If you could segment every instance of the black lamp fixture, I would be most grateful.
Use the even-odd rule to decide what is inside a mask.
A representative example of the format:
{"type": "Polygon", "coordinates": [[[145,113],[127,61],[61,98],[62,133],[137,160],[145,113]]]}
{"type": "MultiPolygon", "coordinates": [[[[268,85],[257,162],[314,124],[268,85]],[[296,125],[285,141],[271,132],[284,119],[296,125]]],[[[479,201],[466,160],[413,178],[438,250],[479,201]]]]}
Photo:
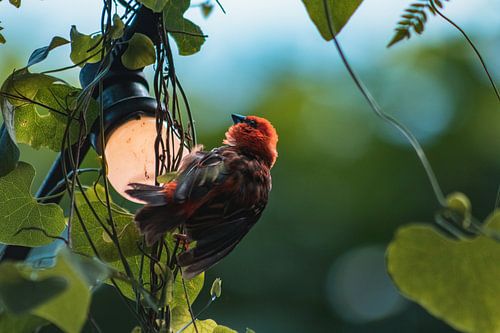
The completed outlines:
{"type": "MultiPolygon", "coordinates": [[[[110,68],[102,79],[102,94],[96,89],[93,93],[93,97],[102,99],[104,115],[105,152],[107,159],[107,176],[110,183],[117,192],[128,199],[133,200],[124,192],[129,182],[154,183],[155,167],[155,158],[154,143],[157,133],[156,112],[158,105],[157,100],[150,96],[148,84],[142,69],[136,70],[127,69],[122,63],[121,56],[126,48],[126,43],[118,47],[113,53],[110,68]]],[[[39,202],[46,203],[59,203],[61,196],[54,196],[54,190],[64,179],[64,170],[69,170],[75,167],[68,164],[70,159],[81,162],[92,146],[101,155],[102,149],[100,134],[100,119],[97,119],[90,133],[80,145],[78,149],[74,146],[59,154],[36,194],[38,198],[46,197],[50,192],[51,196],[39,202]]],[[[157,46],[158,40],[156,30],[159,15],[142,6],[137,12],[133,22],[125,29],[123,41],[130,39],[134,33],[138,32],[147,35],[157,46]]],[[[52,251],[58,241],[54,244],[34,249],[27,247],[11,245],[5,247],[1,260],[24,260],[34,255],[29,252],[40,252],[52,251]]],[[[82,87],[86,88],[95,80],[101,64],[85,64],[80,73],[80,82],[82,87]]]]}

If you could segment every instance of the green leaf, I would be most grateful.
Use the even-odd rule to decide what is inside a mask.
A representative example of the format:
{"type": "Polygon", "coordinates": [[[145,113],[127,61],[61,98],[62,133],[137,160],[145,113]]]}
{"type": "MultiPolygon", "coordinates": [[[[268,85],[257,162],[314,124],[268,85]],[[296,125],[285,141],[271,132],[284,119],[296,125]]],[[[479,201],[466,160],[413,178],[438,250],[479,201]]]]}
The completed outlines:
{"type": "Polygon", "coordinates": [[[145,35],[141,33],[135,33],[128,42],[128,46],[123,54],[121,58],[123,65],[129,69],[134,70],[140,69],[145,67],[154,63],[156,59],[156,54],[155,50],[154,45],[150,38],[145,35]]]}
{"type": "MultiPolygon", "coordinates": [[[[1,89],[3,95],[0,99],[0,105],[5,124],[13,142],[19,142],[28,144],[35,148],[46,147],[55,151],[60,151],[61,145],[68,122],[68,117],[74,113],[77,119],[82,112],[85,116],[87,127],[83,134],[87,134],[98,115],[98,103],[91,98],[86,106],[77,102],[81,90],[60,82],[57,78],[42,74],[31,74],[26,68],[13,73],[5,82],[1,89]]],[[[69,129],[70,145],[78,140],[80,126],[77,120],[72,120],[69,129]]]]}
{"type": "Polygon", "coordinates": [[[168,2],[170,2],[170,0],[138,0],[138,2],[143,4],[145,6],[153,11],[158,13],[162,11],[168,2]]]}
{"type": "Polygon", "coordinates": [[[111,29],[111,35],[112,39],[118,39],[122,37],[124,32],[125,26],[122,20],[118,14],[114,14],[113,17],[113,25],[111,29]]]}
{"type": "Polygon", "coordinates": [[[6,127],[3,124],[0,130],[0,159],[3,163],[0,163],[0,177],[4,176],[16,168],[20,155],[19,149],[16,143],[12,139],[6,127]]]}
{"type": "Polygon", "coordinates": [[[165,184],[163,183],[167,183],[173,180],[177,176],[177,172],[168,172],[168,173],[161,175],[160,174],[157,178],[158,183],[165,184]]]}
{"type": "Polygon", "coordinates": [[[25,313],[35,308],[41,304],[46,302],[57,295],[63,292],[67,287],[67,281],[61,277],[50,277],[43,279],[38,279],[35,275],[31,276],[27,274],[23,274],[21,265],[11,262],[6,262],[0,265],[0,303],[3,309],[15,314],[20,314],[25,313]]]}
{"type": "Polygon", "coordinates": [[[54,36],[49,45],[41,48],[36,49],[31,55],[28,61],[27,67],[31,66],[40,62],[47,58],[48,55],[50,51],[58,47],[69,43],[70,42],[66,39],[58,36],[54,36]]]}
{"type": "Polygon", "coordinates": [[[6,40],[4,36],[0,33],[0,44],[5,44],[6,42],[6,40]]]}
{"type": "MultiPolygon", "coordinates": [[[[335,35],[338,34],[359,6],[363,0],[325,0],[328,1],[329,15],[331,19],[335,35]]],[[[313,21],[323,38],[328,41],[332,39],[333,37],[328,24],[328,16],[325,10],[324,0],[302,0],[311,19],[313,21]]]]}
{"type": "MultiPolygon", "coordinates": [[[[42,74],[37,74],[31,73],[25,68],[14,72],[8,77],[2,86],[1,91],[6,94],[7,98],[3,97],[5,99],[14,107],[26,105],[30,101],[34,100],[40,89],[49,87],[51,84],[62,81],[54,77],[42,74]]],[[[11,123],[5,120],[10,119],[8,114],[4,111],[4,107],[2,105],[2,111],[5,123],[11,123]]]]}
{"type": "Polygon", "coordinates": [[[19,162],[18,166],[11,172],[5,176],[0,178],[0,242],[2,243],[33,247],[44,245],[51,243],[54,240],[46,235],[59,236],[65,227],[64,215],[62,210],[58,205],[52,204],[40,204],[31,196],[31,187],[35,172],[34,168],[30,165],[23,162],[19,162]],[[37,228],[30,230],[27,228],[37,228]]]}
{"type": "Polygon", "coordinates": [[[74,261],[74,255],[65,248],[58,253],[56,264],[54,268],[43,270],[37,270],[38,278],[60,277],[64,277],[68,284],[68,288],[62,293],[32,311],[32,313],[49,321],[68,333],[76,333],[80,332],[87,318],[87,314],[89,309],[91,298],[90,290],[89,286],[86,282],[86,278],[82,276],[81,269],[74,261]]]}
{"type": "MultiPolygon", "coordinates": [[[[182,282],[180,275],[177,275],[172,287],[171,295],[166,295],[166,300],[172,309],[178,307],[187,309],[187,303],[182,282]]],[[[191,305],[195,301],[203,286],[204,280],[204,272],[191,280],[185,280],[187,296],[191,305]]],[[[135,256],[133,257],[128,257],[127,261],[135,279],[139,279],[141,263],[141,256],[135,256]]],[[[131,299],[135,300],[135,293],[131,284],[123,281],[119,281],[117,282],[125,296],[131,299]]],[[[149,281],[149,274],[150,260],[146,256],[144,259],[142,275],[141,279],[145,282],[149,281]]],[[[125,270],[122,261],[116,261],[109,264],[115,269],[125,274],[125,270]]],[[[173,245],[171,242],[169,245],[170,253],[172,253],[173,245]]]]}
{"type": "MultiPolygon", "coordinates": [[[[105,204],[105,189],[101,186],[96,184],[95,188],[88,188],[85,193],[89,199],[90,207],[81,193],[76,193],[76,205],[83,220],[83,223],[102,259],[107,262],[118,261],[120,257],[115,245],[105,232],[98,220],[92,212],[92,207],[103,224],[109,228],[108,219],[109,219],[108,210],[105,204]]],[[[140,254],[138,243],[141,238],[133,221],[133,215],[123,209],[115,204],[111,203],[113,212],[112,215],[122,252],[126,256],[134,256],[140,254]]],[[[75,252],[85,254],[91,256],[95,255],[86,235],[81,223],[76,218],[73,222],[71,230],[71,239],[73,248],[75,252]]]]}
{"type": "Polygon", "coordinates": [[[170,1],[163,11],[163,18],[166,29],[173,37],[177,45],[180,55],[190,55],[198,52],[205,41],[205,37],[199,27],[189,20],[184,18],[183,16],[190,4],[190,0],[181,0],[177,1],[170,1]]]}
{"type": "Polygon", "coordinates": [[[201,6],[202,15],[206,18],[211,14],[214,8],[214,5],[211,3],[202,3],[201,6]]]}
{"type": "Polygon", "coordinates": [[[48,324],[47,321],[39,317],[30,314],[16,315],[5,312],[0,313],[0,332],[30,333],[37,332],[37,329],[48,324]]]}
{"type": "Polygon", "coordinates": [[[43,318],[51,322],[64,331],[70,333],[80,332],[86,320],[91,298],[90,288],[94,286],[93,282],[100,278],[108,278],[109,274],[103,275],[100,268],[104,265],[100,262],[71,253],[67,248],[62,248],[56,258],[56,263],[54,267],[40,269],[26,264],[6,262],[0,265],[0,297],[3,306],[6,310],[18,312],[30,311],[30,316],[13,316],[9,313],[1,313],[0,318],[0,328],[16,327],[12,330],[0,330],[2,332],[33,332],[34,328],[45,324],[43,318]]]}
{"type": "Polygon", "coordinates": [[[105,282],[109,277],[113,275],[114,271],[111,267],[106,264],[95,257],[88,257],[80,255],[72,254],[72,264],[78,271],[84,279],[88,285],[92,287],[97,286],[105,282]]]}
{"type": "Polygon", "coordinates": [[[410,34],[408,30],[404,29],[397,29],[395,34],[388,44],[387,47],[390,47],[397,43],[406,38],[410,38],[410,34]]]}
{"type": "MultiPolygon", "coordinates": [[[[456,329],[465,332],[500,332],[500,264],[500,245],[489,237],[479,236],[470,240],[455,240],[446,237],[431,226],[415,224],[400,228],[387,251],[387,264],[389,273],[397,286],[404,295],[420,304],[435,316],[442,319],[456,329]]],[[[489,219],[486,226],[495,230],[500,230],[500,212],[496,211],[489,219]]]]}
{"type": "Polygon", "coordinates": [[[209,319],[205,320],[196,320],[196,325],[197,331],[192,323],[192,319],[190,313],[186,307],[177,307],[172,310],[172,320],[171,327],[175,333],[184,328],[183,333],[212,333],[217,326],[217,323],[213,320],[209,319]]]}
{"type": "Polygon", "coordinates": [[[92,36],[87,35],[80,33],[77,29],[73,24],[70,31],[71,47],[71,52],[70,57],[73,63],[77,65],[82,66],[86,63],[95,63],[101,60],[102,37],[100,34],[92,36]]]}
{"type": "MultiPolygon", "coordinates": [[[[40,89],[33,100],[50,108],[50,110],[34,104],[29,104],[16,108],[15,113],[15,126],[16,138],[18,142],[27,144],[36,149],[43,147],[49,148],[54,151],[60,151],[61,147],[61,143],[65,138],[65,134],[68,123],[68,118],[73,113],[78,114],[74,110],[77,106],[77,100],[81,90],[64,84],[50,84],[52,85],[40,89]],[[45,114],[40,113],[48,110],[49,112],[45,114]],[[46,134],[51,132],[51,136],[46,134]]],[[[98,115],[98,105],[94,100],[90,100],[90,103],[86,112],[87,126],[83,131],[82,136],[90,131],[91,126],[98,115]]],[[[80,125],[78,121],[72,120],[69,126],[68,135],[70,144],[74,144],[78,141],[80,129],[80,125]]]]}
{"type": "Polygon", "coordinates": [[[17,8],[19,8],[21,4],[21,0],[9,0],[9,2],[17,8]]]}
{"type": "MultiPolygon", "coordinates": [[[[204,273],[203,273],[190,280],[183,280],[186,287],[187,295],[190,305],[195,301],[202,289],[204,284],[204,273]]],[[[173,295],[173,299],[171,304],[171,308],[182,307],[188,308],[187,307],[186,292],[185,294],[184,290],[182,278],[178,275],[174,282],[173,295]]]]}
{"type": "Polygon", "coordinates": [[[218,325],[212,332],[213,333],[238,333],[238,332],[234,330],[222,325],[218,325]]]}

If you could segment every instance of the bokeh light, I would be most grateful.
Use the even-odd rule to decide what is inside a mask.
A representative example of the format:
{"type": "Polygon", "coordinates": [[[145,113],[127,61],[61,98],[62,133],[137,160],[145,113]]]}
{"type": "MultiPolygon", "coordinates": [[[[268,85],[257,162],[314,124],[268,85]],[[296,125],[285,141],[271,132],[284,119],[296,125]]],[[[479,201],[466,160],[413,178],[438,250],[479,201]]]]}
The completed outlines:
{"type": "Polygon", "coordinates": [[[348,322],[359,324],[382,319],[396,314],[404,310],[407,303],[399,294],[392,283],[386,271],[384,254],[386,250],[380,244],[355,248],[337,258],[330,269],[326,286],[328,299],[335,313],[348,322]]]}

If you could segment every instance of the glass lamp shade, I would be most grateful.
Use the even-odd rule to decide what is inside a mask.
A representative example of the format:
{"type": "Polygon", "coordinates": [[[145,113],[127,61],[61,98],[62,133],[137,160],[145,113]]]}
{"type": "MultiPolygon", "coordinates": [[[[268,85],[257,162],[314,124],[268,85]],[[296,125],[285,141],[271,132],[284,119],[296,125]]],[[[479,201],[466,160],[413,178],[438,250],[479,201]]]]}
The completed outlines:
{"type": "MultiPolygon", "coordinates": [[[[128,183],[139,183],[151,185],[155,185],[155,156],[156,122],[154,117],[142,114],[140,116],[131,118],[113,130],[108,135],[105,150],[109,182],[120,195],[129,200],[138,203],[144,203],[132,197],[124,192],[129,188],[128,183]]],[[[174,150],[173,154],[177,153],[181,143],[178,138],[174,135],[174,150]]],[[[166,126],[162,137],[166,138],[166,126]]],[[[188,153],[186,148],[184,154],[188,153]]]]}

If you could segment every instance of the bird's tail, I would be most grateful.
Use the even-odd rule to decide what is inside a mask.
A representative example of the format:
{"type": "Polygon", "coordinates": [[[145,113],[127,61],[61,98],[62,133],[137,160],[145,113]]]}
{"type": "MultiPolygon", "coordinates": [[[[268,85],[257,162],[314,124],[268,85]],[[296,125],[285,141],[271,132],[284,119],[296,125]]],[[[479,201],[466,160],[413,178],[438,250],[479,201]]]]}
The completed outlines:
{"type": "Polygon", "coordinates": [[[132,197],[143,201],[149,205],[154,206],[159,206],[167,204],[167,197],[164,188],[160,186],[156,186],[137,183],[131,183],[127,184],[132,188],[126,190],[125,192],[132,197]]]}
{"type": "Polygon", "coordinates": [[[162,238],[166,232],[172,230],[179,225],[181,221],[178,216],[175,216],[167,203],[167,196],[163,187],[154,186],[136,183],[128,184],[132,188],[126,191],[126,193],[133,197],[146,202],[146,205],[136,213],[134,220],[141,233],[145,236],[146,244],[150,246],[162,239],[162,238]]]}

